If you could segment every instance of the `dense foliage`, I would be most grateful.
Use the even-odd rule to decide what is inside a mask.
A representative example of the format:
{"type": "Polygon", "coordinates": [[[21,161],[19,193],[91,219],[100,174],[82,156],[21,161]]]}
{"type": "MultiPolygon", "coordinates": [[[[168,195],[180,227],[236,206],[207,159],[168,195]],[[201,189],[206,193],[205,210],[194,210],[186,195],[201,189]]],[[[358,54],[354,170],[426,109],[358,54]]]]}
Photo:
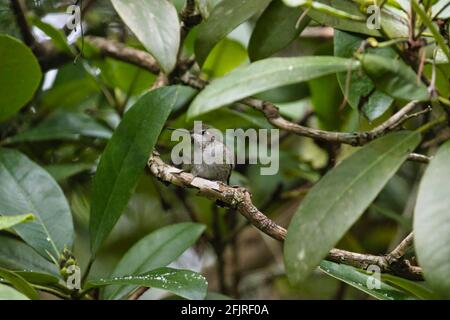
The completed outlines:
{"type": "MultiPolygon", "coordinates": [[[[189,299],[269,298],[280,299],[440,299],[450,298],[450,0],[130,0],[40,1],[0,0],[0,299],[160,299],[174,296],[189,299]],[[171,164],[171,128],[191,129],[197,119],[223,132],[227,129],[279,129],[279,170],[275,175],[260,174],[267,163],[236,164],[229,184],[196,178],[171,164]]],[[[272,155],[278,145],[272,141],[272,155]]]]}

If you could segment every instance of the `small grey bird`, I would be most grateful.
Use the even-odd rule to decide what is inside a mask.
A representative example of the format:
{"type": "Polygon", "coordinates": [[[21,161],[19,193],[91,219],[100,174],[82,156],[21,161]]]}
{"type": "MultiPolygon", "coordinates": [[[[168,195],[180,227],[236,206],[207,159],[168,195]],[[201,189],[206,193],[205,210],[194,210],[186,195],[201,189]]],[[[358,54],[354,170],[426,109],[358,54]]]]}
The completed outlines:
{"type": "Polygon", "coordinates": [[[191,131],[191,137],[193,144],[193,154],[197,148],[197,152],[201,150],[203,157],[201,163],[195,163],[195,159],[193,155],[190,171],[193,175],[210,180],[221,181],[229,184],[229,180],[234,164],[234,156],[228,148],[219,137],[217,130],[208,126],[203,124],[201,130],[201,132],[191,131]]]}
{"type": "Polygon", "coordinates": [[[201,132],[191,132],[191,136],[193,144],[193,151],[197,150],[201,150],[203,154],[203,158],[201,163],[197,164],[193,161],[191,169],[191,173],[195,176],[210,180],[221,181],[230,184],[231,171],[233,171],[234,157],[230,150],[223,142],[220,135],[218,135],[219,131],[206,125],[202,125],[201,132]]]}

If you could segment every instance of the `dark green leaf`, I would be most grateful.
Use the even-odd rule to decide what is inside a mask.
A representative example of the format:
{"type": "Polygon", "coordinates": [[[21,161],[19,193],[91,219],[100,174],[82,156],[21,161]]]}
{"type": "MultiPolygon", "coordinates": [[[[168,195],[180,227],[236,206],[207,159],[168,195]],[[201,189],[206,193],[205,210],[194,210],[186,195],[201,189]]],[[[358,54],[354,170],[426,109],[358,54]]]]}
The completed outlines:
{"type": "Polygon", "coordinates": [[[320,56],[312,57],[278,58],[265,59],[234,70],[223,77],[215,80],[200,93],[193,101],[188,111],[188,118],[193,118],[244,98],[264,91],[285,85],[310,80],[325,75],[340,72],[358,67],[359,63],[348,59],[334,57],[320,56]]]}
{"type": "MultiPolygon", "coordinates": [[[[338,74],[338,80],[343,93],[348,95],[348,102],[353,109],[358,110],[362,109],[365,115],[369,120],[373,120],[380,116],[389,108],[393,101],[393,99],[380,91],[374,90],[375,86],[369,77],[362,70],[358,70],[351,73],[350,84],[347,89],[347,84],[348,72],[338,74]]],[[[335,30],[334,37],[334,52],[335,56],[347,58],[352,58],[360,47],[365,38],[354,34],[335,30]]],[[[389,48],[384,48],[370,51],[379,55],[395,57],[395,51],[389,48]]]]}
{"type": "Polygon", "coordinates": [[[39,64],[36,58],[33,54],[31,50],[20,41],[10,36],[0,34],[0,122],[6,120],[12,116],[32,98],[39,85],[42,76],[39,64]]]}
{"type": "Polygon", "coordinates": [[[108,139],[112,136],[112,131],[89,116],[81,113],[63,112],[58,112],[39,124],[38,126],[20,133],[6,140],[7,143],[27,142],[32,141],[63,140],[79,140],[82,136],[86,137],[108,139]]]}
{"type": "Polygon", "coordinates": [[[276,0],[271,2],[264,12],[259,18],[256,24],[250,39],[248,51],[252,61],[263,59],[269,57],[287,46],[299,36],[299,35],[309,23],[311,19],[305,15],[298,26],[297,24],[304,11],[294,8],[288,7],[280,0],[276,0]]]}
{"type": "Polygon", "coordinates": [[[388,58],[373,54],[363,54],[360,59],[364,70],[373,81],[377,89],[395,98],[411,101],[412,100],[425,101],[429,99],[429,96],[427,88],[422,82],[419,82],[415,73],[412,69],[401,61],[388,58]]]}
{"type": "Polygon", "coordinates": [[[420,141],[420,134],[413,132],[399,132],[385,136],[374,141],[357,151],[324,176],[308,193],[290,223],[284,247],[285,264],[288,276],[294,283],[304,280],[363,213],[388,181],[395,173],[420,141]]]}
{"type": "Polygon", "coordinates": [[[134,285],[157,288],[163,289],[185,298],[196,300],[200,300],[205,298],[208,284],[205,278],[201,275],[192,271],[175,269],[163,267],[155,270],[138,275],[134,275],[112,278],[114,279],[107,279],[93,280],[88,282],[88,287],[96,287],[108,285],[134,285]]]}
{"type": "Polygon", "coordinates": [[[43,258],[38,254],[32,248],[21,241],[1,235],[0,236],[0,266],[7,269],[19,272],[34,272],[46,274],[49,277],[55,278],[59,274],[56,266],[43,258]]]}
{"type": "Polygon", "coordinates": [[[128,202],[141,175],[144,171],[145,165],[166,120],[177,100],[178,87],[164,87],[152,91],[144,95],[126,113],[119,126],[108,143],[102,156],[94,178],[90,222],[91,247],[93,254],[97,251],[114,226],[128,202]]]}
{"type": "Polygon", "coordinates": [[[363,106],[362,111],[369,121],[375,120],[385,113],[393,103],[393,98],[387,95],[380,91],[375,90],[369,97],[367,102],[363,106]]]}
{"type": "MultiPolygon", "coordinates": [[[[112,274],[110,278],[120,277],[126,275],[138,275],[167,265],[177,258],[187,249],[192,246],[205,229],[203,225],[191,223],[180,223],[162,228],[146,236],[129,249],[118,264],[112,274]]],[[[109,299],[119,298],[130,291],[131,287],[106,287],[103,295],[109,299]]]]}
{"type": "Polygon", "coordinates": [[[436,292],[440,293],[444,298],[450,298],[450,210],[450,199],[449,195],[450,189],[450,168],[449,164],[450,154],[450,141],[440,147],[437,153],[428,166],[420,184],[416,204],[414,218],[414,241],[419,264],[423,269],[425,278],[436,292]]]}
{"type": "Polygon", "coordinates": [[[34,288],[24,279],[19,275],[11,271],[1,268],[0,269],[0,278],[2,278],[20,292],[27,296],[29,298],[33,300],[38,300],[39,298],[38,294],[34,288]]]}
{"type": "Polygon", "coordinates": [[[215,6],[207,20],[202,24],[201,24],[197,33],[197,38],[195,42],[195,49],[196,59],[200,66],[202,66],[210,52],[218,42],[239,25],[264,8],[269,4],[270,0],[248,0],[244,1],[240,0],[224,0],[215,6]]]}
{"type": "Polygon", "coordinates": [[[180,40],[180,25],[177,12],[172,3],[166,0],[137,1],[125,0],[111,0],[115,9],[126,24],[133,32],[146,48],[155,58],[163,70],[168,74],[175,66],[177,58],[180,40]]]}
{"type": "Polygon", "coordinates": [[[381,277],[384,282],[400,288],[405,291],[415,296],[420,299],[427,300],[435,300],[437,297],[431,290],[425,286],[423,282],[409,280],[388,274],[382,274],[381,277]]]}
{"type": "Polygon", "coordinates": [[[369,289],[368,283],[373,282],[376,277],[370,278],[371,275],[347,265],[339,264],[328,261],[322,261],[319,268],[325,273],[350,285],[355,288],[364,292],[380,300],[412,300],[414,298],[380,280],[380,288],[369,289]]]}
{"type": "Polygon", "coordinates": [[[15,230],[22,238],[42,255],[48,259],[50,254],[57,259],[64,246],[71,247],[74,235],[73,224],[70,210],[62,190],[47,172],[18,151],[9,149],[0,149],[0,188],[0,211],[5,215],[13,215],[31,213],[36,217],[35,221],[15,226],[15,230]]]}

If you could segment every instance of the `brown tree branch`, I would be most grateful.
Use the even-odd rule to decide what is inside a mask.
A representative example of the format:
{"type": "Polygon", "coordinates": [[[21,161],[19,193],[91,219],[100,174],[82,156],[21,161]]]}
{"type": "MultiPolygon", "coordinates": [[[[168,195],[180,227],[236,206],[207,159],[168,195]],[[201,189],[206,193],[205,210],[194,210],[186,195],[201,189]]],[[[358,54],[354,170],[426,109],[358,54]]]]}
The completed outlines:
{"type": "Polygon", "coordinates": [[[362,146],[373,140],[394,130],[400,126],[403,122],[411,117],[407,114],[414,109],[418,103],[417,101],[412,101],[406,105],[390,118],[377,127],[369,131],[348,133],[344,132],[332,132],[303,126],[287,120],[279,114],[278,108],[270,102],[263,101],[251,98],[248,98],[241,101],[245,104],[253,108],[262,112],[271,124],[278,128],[294,133],[298,135],[312,138],[316,140],[347,144],[354,146],[362,146]]]}
{"type": "Polygon", "coordinates": [[[144,51],[125,46],[125,45],[116,41],[110,40],[104,38],[91,36],[86,36],[85,39],[93,45],[99,49],[101,54],[110,57],[132,64],[147,70],[155,74],[159,74],[160,69],[155,59],[148,53],[144,51]]]}
{"type": "MultiPolygon", "coordinates": [[[[256,227],[262,232],[279,241],[284,241],[287,233],[286,229],[280,226],[270,219],[256,208],[252,202],[250,193],[245,188],[237,187],[232,187],[220,182],[207,180],[202,178],[196,177],[189,173],[167,164],[161,159],[157,153],[153,153],[148,162],[148,167],[153,175],[161,181],[185,188],[193,188],[197,190],[199,195],[214,200],[218,200],[237,210],[241,214],[245,217],[256,227]]],[[[339,249],[332,249],[326,258],[328,260],[353,266],[358,268],[365,269],[370,265],[375,265],[379,266],[382,272],[390,273],[404,277],[409,279],[418,280],[422,279],[422,273],[420,268],[415,266],[411,266],[409,261],[401,259],[395,260],[387,259],[387,256],[381,256],[351,252],[339,249]]]]}

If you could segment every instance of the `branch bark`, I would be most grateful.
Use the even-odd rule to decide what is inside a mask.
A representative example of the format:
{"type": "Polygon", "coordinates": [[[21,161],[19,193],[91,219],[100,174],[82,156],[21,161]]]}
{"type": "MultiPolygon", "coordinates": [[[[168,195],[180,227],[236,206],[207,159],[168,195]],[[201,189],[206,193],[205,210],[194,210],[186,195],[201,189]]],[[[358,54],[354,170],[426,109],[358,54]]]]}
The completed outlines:
{"type": "Polygon", "coordinates": [[[100,50],[100,52],[102,55],[114,58],[137,66],[147,70],[155,74],[159,74],[160,69],[155,59],[148,53],[144,51],[125,46],[125,45],[116,41],[110,40],[104,38],[92,36],[86,36],[85,40],[89,42],[100,50]]]}

